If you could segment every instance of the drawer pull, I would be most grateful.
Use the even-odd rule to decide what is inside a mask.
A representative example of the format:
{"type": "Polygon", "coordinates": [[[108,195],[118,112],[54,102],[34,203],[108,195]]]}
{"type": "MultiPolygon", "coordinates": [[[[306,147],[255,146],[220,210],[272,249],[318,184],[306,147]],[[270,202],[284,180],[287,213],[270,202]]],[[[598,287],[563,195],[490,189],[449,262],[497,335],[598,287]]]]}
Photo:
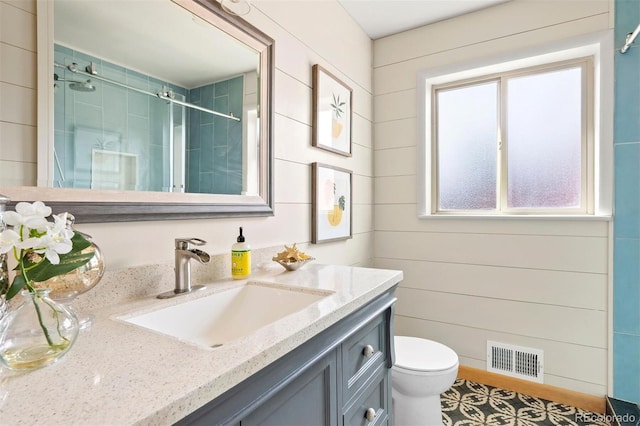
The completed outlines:
{"type": "Polygon", "coordinates": [[[376,416],[376,410],[373,408],[368,408],[365,413],[365,417],[368,422],[373,422],[376,416]]]}
{"type": "Polygon", "coordinates": [[[370,345],[366,345],[363,350],[363,355],[367,358],[371,357],[374,353],[375,352],[373,347],[370,345]]]}

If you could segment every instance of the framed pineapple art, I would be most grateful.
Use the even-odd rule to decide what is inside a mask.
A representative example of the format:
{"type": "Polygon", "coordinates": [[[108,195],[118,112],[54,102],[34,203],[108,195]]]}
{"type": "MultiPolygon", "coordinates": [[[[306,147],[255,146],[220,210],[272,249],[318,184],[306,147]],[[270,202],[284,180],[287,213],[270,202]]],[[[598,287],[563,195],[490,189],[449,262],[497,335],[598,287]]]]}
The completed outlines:
{"type": "Polygon", "coordinates": [[[352,171],[316,162],[312,164],[312,243],[321,243],[352,238],[352,171]]]}
{"type": "Polygon", "coordinates": [[[312,68],[313,74],[312,82],[313,90],[313,130],[312,145],[345,156],[351,156],[352,122],[352,89],[336,77],[316,63],[312,68]]]}

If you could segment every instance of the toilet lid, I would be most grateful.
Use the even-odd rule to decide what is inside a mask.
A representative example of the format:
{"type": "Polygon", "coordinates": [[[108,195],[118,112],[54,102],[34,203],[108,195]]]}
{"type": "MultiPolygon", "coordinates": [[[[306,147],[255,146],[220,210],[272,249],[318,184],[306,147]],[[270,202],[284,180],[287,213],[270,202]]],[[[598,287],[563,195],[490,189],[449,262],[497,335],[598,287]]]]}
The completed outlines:
{"type": "Polygon", "coordinates": [[[420,338],[404,336],[396,336],[394,340],[396,360],[395,365],[400,368],[417,371],[437,371],[449,369],[458,364],[458,355],[450,348],[437,342],[420,338]]]}

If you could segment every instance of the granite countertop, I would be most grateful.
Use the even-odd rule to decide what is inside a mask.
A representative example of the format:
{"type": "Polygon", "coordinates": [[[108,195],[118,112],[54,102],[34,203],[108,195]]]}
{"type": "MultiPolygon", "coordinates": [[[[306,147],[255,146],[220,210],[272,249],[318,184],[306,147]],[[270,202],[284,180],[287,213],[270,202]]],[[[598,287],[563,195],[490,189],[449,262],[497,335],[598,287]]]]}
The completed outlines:
{"type": "Polygon", "coordinates": [[[82,330],[72,350],[54,365],[41,369],[19,374],[0,368],[0,425],[51,425],[55,424],[74,425],[171,424],[208,402],[394,286],[403,279],[400,271],[329,265],[310,264],[295,272],[287,272],[274,263],[273,268],[262,269],[247,280],[220,280],[210,283],[205,290],[171,299],[161,300],[149,296],[89,311],[96,317],[90,329],[82,330]],[[120,318],[126,315],[181,303],[244,284],[251,281],[335,292],[304,309],[266,326],[247,336],[214,349],[204,348],[124,322],[120,318]]]}

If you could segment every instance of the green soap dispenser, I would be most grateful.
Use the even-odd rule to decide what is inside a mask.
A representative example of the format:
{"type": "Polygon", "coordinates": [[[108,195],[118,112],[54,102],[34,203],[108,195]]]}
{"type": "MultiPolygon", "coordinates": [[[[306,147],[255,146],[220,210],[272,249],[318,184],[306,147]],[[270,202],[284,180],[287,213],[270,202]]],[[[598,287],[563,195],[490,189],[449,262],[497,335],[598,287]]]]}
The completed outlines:
{"type": "Polygon", "coordinates": [[[243,228],[239,227],[239,235],[236,243],[232,245],[231,256],[231,271],[233,279],[243,279],[248,277],[251,273],[251,249],[249,244],[245,242],[245,238],[243,235],[243,228]]]}

